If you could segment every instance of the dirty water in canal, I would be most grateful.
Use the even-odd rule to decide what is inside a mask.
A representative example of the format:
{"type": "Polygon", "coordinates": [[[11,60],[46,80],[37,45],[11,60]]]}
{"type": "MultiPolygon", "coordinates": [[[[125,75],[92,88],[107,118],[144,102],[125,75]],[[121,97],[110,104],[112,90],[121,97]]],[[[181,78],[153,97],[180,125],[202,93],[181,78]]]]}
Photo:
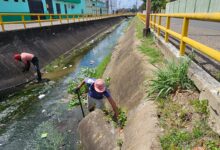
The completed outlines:
{"type": "Polygon", "coordinates": [[[27,99],[30,99],[26,105],[25,110],[19,109],[19,112],[15,111],[13,115],[14,117],[4,123],[0,124],[0,150],[21,150],[25,149],[29,150],[36,149],[52,149],[50,150],[59,149],[80,149],[80,143],[77,131],[78,124],[82,118],[81,109],[77,107],[71,110],[68,110],[68,104],[67,99],[71,99],[71,96],[67,93],[67,89],[69,81],[74,78],[81,68],[86,67],[96,67],[104,58],[110,54],[116,45],[119,39],[128,25],[128,21],[123,21],[113,32],[109,34],[102,40],[90,50],[76,63],[74,68],[72,72],[58,80],[56,82],[52,81],[44,83],[40,87],[32,88],[23,92],[19,93],[17,97],[15,97],[11,107],[6,109],[0,113],[0,117],[4,117],[4,112],[17,107],[16,101],[23,101],[27,99]],[[46,96],[39,99],[39,95],[41,95],[43,94],[46,96]],[[21,113],[18,115],[14,115],[17,113],[21,113]]]}

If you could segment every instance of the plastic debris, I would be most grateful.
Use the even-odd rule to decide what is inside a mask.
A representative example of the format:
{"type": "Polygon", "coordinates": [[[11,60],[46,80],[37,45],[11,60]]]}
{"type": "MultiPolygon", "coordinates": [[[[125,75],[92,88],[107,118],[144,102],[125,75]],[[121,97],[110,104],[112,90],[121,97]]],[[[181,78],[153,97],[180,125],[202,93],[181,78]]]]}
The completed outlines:
{"type": "Polygon", "coordinates": [[[72,65],[69,65],[69,67],[72,67],[72,65]]]}
{"type": "Polygon", "coordinates": [[[96,62],[92,60],[90,61],[90,65],[94,64],[96,62]]]}
{"type": "Polygon", "coordinates": [[[65,69],[67,69],[67,67],[63,67],[63,71],[65,69]]]}
{"type": "Polygon", "coordinates": [[[59,66],[53,66],[53,68],[57,68],[59,66]]]}
{"type": "Polygon", "coordinates": [[[41,136],[41,138],[46,138],[48,134],[49,133],[42,133],[41,136]]]}
{"type": "Polygon", "coordinates": [[[43,99],[46,95],[44,94],[42,94],[38,96],[39,99],[43,99]]]}
{"type": "Polygon", "coordinates": [[[45,108],[44,110],[43,108],[42,113],[46,112],[45,108]]]}

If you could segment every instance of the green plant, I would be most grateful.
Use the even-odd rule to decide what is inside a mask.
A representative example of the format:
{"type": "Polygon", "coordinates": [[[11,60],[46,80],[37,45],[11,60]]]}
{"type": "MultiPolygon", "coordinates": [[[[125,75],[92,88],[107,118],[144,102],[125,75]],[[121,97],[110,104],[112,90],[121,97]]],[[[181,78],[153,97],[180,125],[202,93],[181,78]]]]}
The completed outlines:
{"type": "Polygon", "coordinates": [[[191,101],[191,102],[196,112],[202,114],[208,115],[209,114],[208,105],[208,100],[195,100],[191,101]]]}
{"type": "Polygon", "coordinates": [[[202,128],[201,127],[203,126],[197,125],[199,126],[195,126],[193,129],[192,133],[194,138],[196,138],[196,139],[201,137],[205,134],[202,128]]]}
{"type": "MultiPolygon", "coordinates": [[[[161,11],[161,9],[164,9],[166,5],[167,1],[165,0],[151,0],[151,9],[152,11],[157,13],[161,11]]],[[[141,7],[142,10],[146,10],[146,0],[142,0],[143,2],[142,6],[141,7]]]]}
{"type": "Polygon", "coordinates": [[[143,37],[143,33],[144,25],[137,17],[136,19],[136,35],[141,42],[140,46],[138,48],[142,53],[147,55],[148,57],[149,55],[149,62],[153,64],[158,62],[162,60],[162,56],[160,52],[156,46],[153,39],[153,35],[151,35],[146,38],[143,37]]]}
{"type": "Polygon", "coordinates": [[[220,145],[219,145],[214,141],[208,141],[204,143],[206,144],[205,145],[208,150],[219,150],[220,149],[220,145]]]}
{"type": "MultiPolygon", "coordinates": [[[[96,68],[91,68],[85,67],[87,68],[81,68],[81,69],[76,76],[77,77],[73,80],[70,80],[68,86],[67,91],[68,93],[73,95],[73,97],[71,101],[69,103],[68,107],[71,108],[72,108],[79,105],[79,102],[77,96],[74,92],[74,90],[84,79],[88,77],[89,78],[100,78],[104,72],[108,63],[109,63],[111,56],[112,55],[108,55],[96,68]]],[[[83,86],[80,90],[80,95],[82,99],[86,100],[86,94],[85,94],[88,90],[87,86],[83,86]]],[[[110,79],[109,77],[105,79],[106,85],[108,87],[110,83],[111,77],[110,79]]]]}
{"type": "Polygon", "coordinates": [[[156,99],[161,98],[166,98],[169,94],[174,93],[178,90],[194,89],[194,85],[193,82],[189,79],[187,75],[189,63],[187,61],[183,61],[178,64],[174,62],[168,62],[168,63],[165,68],[159,70],[155,72],[155,79],[151,81],[150,87],[148,93],[150,95],[155,95],[156,93],[156,99]]]}
{"type": "Polygon", "coordinates": [[[123,111],[120,107],[119,110],[118,121],[118,125],[121,129],[122,128],[125,126],[127,121],[127,117],[125,111],[123,111]]]}
{"type": "Polygon", "coordinates": [[[101,78],[107,66],[111,59],[111,54],[109,54],[109,55],[105,57],[101,63],[97,66],[95,70],[96,70],[95,77],[97,78],[101,78]]]}
{"type": "Polygon", "coordinates": [[[220,81],[220,71],[215,74],[217,75],[215,75],[217,80],[220,81]]]}
{"type": "Polygon", "coordinates": [[[125,111],[124,111],[120,108],[118,109],[119,113],[117,120],[116,120],[113,112],[107,109],[104,109],[103,111],[106,116],[108,122],[113,122],[114,126],[117,127],[124,128],[124,125],[125,127],[127,121],[127,117],[125,111]]]}
{"type": "Polygon", "coordinates": [[[109,87],[110,85],[111,78],[110,77],[106,77],[108,78],[105,78],[105,83],[106,87],[109,87]]]}
{"type": "Polygon", "coordinates": [[[121,139],[117,139],[117,145],[120,149],[121,148],[123,144],[123,140],[121,139]]]}
{"type": "Polygon", "coordinates": [[[47,72],[51,72],[55,70],[60,69],[65,66],[64,57],[65,56],[60,56],[60,57],[56,59],[51,63],[46,66],[45,69],[47,72]]]}
{"type": "MultiPolygon", "coordinates": [[[[76,106],[79,106],[80,104],[77,96],[74,96],[71,101],[70,101],[68,105],[69,109],[71,109],[76,106]]],[[[84,105],[85,104],[87,100],[86,101],[86,97],[87,96],[83,95],[81,97],[81,103],[84,105]]]]}
{"type": "Polygon", "coordinates": [[[184,148],[184,144],[185,144],[191,141],[192,138],[189,132],[175,129],[176,130],[171,131],[170,133],[166,134],[160,138],[161,145],[164,150],[176,149],[180,149],[184,148]]]}

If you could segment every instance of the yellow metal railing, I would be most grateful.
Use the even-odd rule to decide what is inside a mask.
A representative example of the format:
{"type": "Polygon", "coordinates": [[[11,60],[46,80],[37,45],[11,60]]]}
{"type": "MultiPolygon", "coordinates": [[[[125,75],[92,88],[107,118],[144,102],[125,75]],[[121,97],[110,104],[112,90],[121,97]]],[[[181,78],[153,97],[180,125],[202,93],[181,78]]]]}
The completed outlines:
{"type": "MultiPolygon", "coordinates": [[[[169,35],[170,35],[180,40],[180,52],[179,52],[181,56],[185,54],[185,52],[186,44],[187,44],[198,50],[204,54],[220,62],[220,51],[215,49],[211,48],[204,44],[196,41],[188,37],[188,31],[189,21],[192,20],[212,21],[220,22],[220,13],[196,13],[192,14],[151,14],[150,17],[150,25],[151,29],[154,29],[155,33],[156,31],[159,37],[161,29],[165,34],[164,38],[166,43],[167,41],[168,43],[169,35]],[[183,19],[182,29],[182,33],[180,34],[170,29],[171,18],[179,18],[183,19]],[[162,26],[161,23],[161,19],[162,17],[166,17],[166,26],[162,26]]],[[[138,14],[138,16],[145,24],[146,19],[146,15],[140,14],[138,14]]]]}
{"type": "Polygon", "coordinates": [[[59,22],[61,25],[65,20],[67,23],[74,22],[79,22],[86,21],[95,20],[107,18],[121,16],[125,16],[129,14],[113,14],[109,15],[109,14],[104,15],[100,15],[84,14],[86,15],[78,14],[80,15],[74,14],[26,14],[12,13],[8,14],[4,13],[0,13],[0,25],[3,32],[5,31],[5,29],[6,25],[11,24],[23,24],[24,29],[28,28],[27,27],[27,24],[33,23],[37,23],[41,28],[43,22],[47,22],[50,24],[48,25],[53,25],[54,22],[59,22]],[[4,20],[6,17],[10,20],[10,16],[12,19],[12,21],[4,21],[4,20]],[[13,17],[17,17],[17,21],[13,21],[13,17]]]}

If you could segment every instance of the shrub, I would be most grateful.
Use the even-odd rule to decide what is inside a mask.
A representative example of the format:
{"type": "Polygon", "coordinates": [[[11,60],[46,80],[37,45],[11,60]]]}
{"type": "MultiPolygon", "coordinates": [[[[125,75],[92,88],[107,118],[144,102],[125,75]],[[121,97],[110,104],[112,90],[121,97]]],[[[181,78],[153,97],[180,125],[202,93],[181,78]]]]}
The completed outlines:
{"type": "Polygon", "coordinates": [[[175,92],[178,90],[182,90],[193,89],[194,87],[194,86],[193,82],[189,79],[187,75],[188,69],[189,64],[188,61],[183,61],[178,64],[177,64],[173,62],[168,62],[165,67],[166,68],[160,69],[156,72],[155,73],[156,78],[153,80],[152,80],[150,85],[150,89],[148,92],[149,95],[153,95],[158,94],[156,95],[156,99],[159,98],[165,98],[170,94],[175,92]]]}
{"type": "Polygon", "coordinates": [[[209,114],[208,105],[208,100],[200,100],[202,101],[198,100],[194,100],[191,102],[195,110],[195,112],[202,114],[207,115],[209,114]]]}
{"type": "Polygon", "coordinates": [[[184,143],[185,144],[190,141],[191,141],[192,138],[189,132],[186,131],[174,130],[170,133],[165,135],[160,139],[161,145],[164,150],[175,149],[180,149],[184,147],[184,143]]]}

